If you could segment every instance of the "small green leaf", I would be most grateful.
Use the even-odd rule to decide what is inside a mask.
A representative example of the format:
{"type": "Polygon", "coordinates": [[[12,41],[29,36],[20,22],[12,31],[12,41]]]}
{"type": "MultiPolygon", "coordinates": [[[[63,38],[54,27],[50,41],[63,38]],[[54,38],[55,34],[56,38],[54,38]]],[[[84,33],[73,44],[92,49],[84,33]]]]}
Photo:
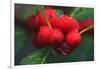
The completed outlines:
{"type": "Polygon", "coordinates": [[[29,64],[42,64],[47,62],[45,61],[47,56],[49,52],[50,51],[46,48],[42,48],[44,49],[39,49],[39,50],[32,52],[26,56],[26,57],[21,60],[20,64],[26,64],[24,65],[29,64]]]}
{"type": "Polygon", "coordinates": [[[15,32],[15,53],[18,53],[20,51],[27,41],[28,37],[28,33],[21,27],[17,27],[16,25],[15,32]]]}

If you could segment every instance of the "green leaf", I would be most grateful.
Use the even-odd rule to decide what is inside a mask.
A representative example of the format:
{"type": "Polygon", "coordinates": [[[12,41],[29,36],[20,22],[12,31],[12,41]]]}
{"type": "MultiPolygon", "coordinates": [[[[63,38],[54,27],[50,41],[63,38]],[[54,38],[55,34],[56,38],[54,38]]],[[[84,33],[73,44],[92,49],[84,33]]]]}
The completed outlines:
{"type": "Polygon", "coordinates": [[[92,8],[85,8],[83,9],[82,9],[75,14],[74,17],[79,20],[92,19],[94,19],[94,9],[92,8]]]}
{"type": "Polygon", "coordinates": [[[21,27],[17,27],[16,25],[15,32],[15,53],[18,53],[23,47],[23,45],[24,47],[26,43],[28,38],[28,33],[21,27]]]}
{"type": "Polygon", "coordinates": [[[26,64],[24,65],[29,64],[42,64],[47,62],[45,61],[49,52],[49,49],[45,48],[41,49],[40,49],[36,51],[32,52],[26,56],[26,57],[21,60],[20,64],[26,64]]]}

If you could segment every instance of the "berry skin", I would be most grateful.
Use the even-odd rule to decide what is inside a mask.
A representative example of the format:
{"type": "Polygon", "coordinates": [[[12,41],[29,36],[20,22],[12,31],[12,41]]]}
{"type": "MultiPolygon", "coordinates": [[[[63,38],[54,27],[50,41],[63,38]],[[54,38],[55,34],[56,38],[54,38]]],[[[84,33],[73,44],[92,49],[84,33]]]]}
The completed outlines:
{"type": "Polygon", "coordinates": [[[81,20],[79,21],[80,31],[84,29],[93,24],[94,24],[94,20],[90,19],[86,19],[88,20],[81,20]]]}
{"type": "Polygon", "coordinates": [[[49,39],[50,29],[46,26],[42,27],[40,27],[40,29],[37,35],[36,43],[38,48],[42,48],[47,46],[49,43],[49,39]]]}
{"type": "Polygon", "coordinates": [[[26,22],[26,27],[31,30],[34,30],[39,28],[39,20],[38,16],[34,15],[30,16],[29,16],[26,22]]]}
{"type": "MultiPolygon", "coordinates": [[[[58,17],[56,14],[56,10],[52,9],[47,9],[45,10],[46,16],[47,16],[50,23],[53,28],[57,27],[58,25],[59,18],[58,17]]],[[[48,26],[48,24],[44,15],[40,12],[38,15],[39,17],[41,27],[42,26],[48,26]]]]}
{"type": "Polygon", "coordinates": [[[75,29],[79,29],[79,27],[78,23],[74,18],[70,16],[71,17],[64,15],[62,15],[60,19],[58,24],[60,29],[65,33],[67,33],[72,30],[75,29]]]}
{"type": "Polygon", "coordinates": [[[41,27],[40,28],[40,29],[37,35],[36,42],[36,47],[38,48],[42,48],[48,46],[48,45],[57,46],[62,43],[63,43],[64,39],[64,35],[63,34],[60,30],[55,28],[56,29],[51,29],[47,26],[43,26],[41,27]]]}
{"type": "Polygon", "coordinates": [[[68,44],[71,48],[75,48],[80,44],[81,40],[81,36],[77,29],[70,31],[66,36],[65,40],[66,44],[68,44]]]}
{"type": "Polygon", "coordinates": [[[51,45],[53,46],[57,46],[63,43],[64,39],[64,35],[63,32],[59,31],[61,30],[57,28],[53,29],[51,29],[50,40],[49,40],[51,45]]]}

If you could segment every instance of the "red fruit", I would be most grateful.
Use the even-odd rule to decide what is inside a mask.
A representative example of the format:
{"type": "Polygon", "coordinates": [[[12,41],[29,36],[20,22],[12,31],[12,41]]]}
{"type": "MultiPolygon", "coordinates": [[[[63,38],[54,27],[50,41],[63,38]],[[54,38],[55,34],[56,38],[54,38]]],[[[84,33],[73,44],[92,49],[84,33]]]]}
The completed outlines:
{"type": "Polygon", "coordinates": [[[70,16],[71,17],[65,15],[61,16],[61,17],[58,24],[60,29],[65,33],[67,33],[72,30],[75,29],[79,29],[79,27],[78,23],[74,18],[70,16]]]}
{"type": "Polygon", "coordinates": [[[29,16],[26,22],[26,27],[31,30],[34,30],[39,28],[39,20],[38,16],[34,15],[30,16],[29,16]]]}
{"type": "Polygon", "coordinates": [[[72,51],[73,49],[72,48],[68,46],[64,43],[64,44],[61,45],[57,47],[54,47],[54,49],[57,53],[65,55],[69,55],[72,51]]]}
{"type": "Polygon", "coordinates": [[[55,28],[56,29],[51,29],[50,37],[50,41],[49,39],[51,45],[53,46],[57,46],[63,43],[64,39],[64,36],[63,31],[62,33],[59,29],[55,28]]]}
{"type": "Polygon", "coordinates": [[[41,26],[37,36],[36,43],[38,48],[42,48],[45,47],[50,44],[50,45],[57,46],[61,44],[61,42],[62,44],[64,40],[64,36],[62,32],[58,29],[50,29],[50,28],[46,26],[42,26],[42,28],[41,26]]]}
{"type": "MultiPolygon", "coordinates": [[[[58,26],[58,23],[59,19],[57,15],[56,14],[56,10],[52,9],[47,9],[45,10],[46,16],[47,16],[50,23],[53,28],[58,26]]],[[[48,26],[47,20],[46,19],[44,15],[40,12],[38,15],[40,20],[40,25],[43,26],[48,26]]]]}
{"type": "Polygon", "coordinates": [[[75,48],[80,44],[81,40],[81,36],[79,32],[75,29],[75,30],[70,31],[66,36],[66,40],[65,41],[71,48],[75,48]]]}
{"type": "Polygon", "coordinates": [[[36,43],[38,48],[42,48],[47,46],[49,43],[49,39],[50,29],[46,26],[42,27],[40,27],[40,29],[37,35],[36,43]]]}
{"type": "Polygon", "coordinates": [[[79,21],[80,31],[84,29],[93,24],[94,24],[94,20],[90,19],[86,19],[88,20],[81,20],[79,21]]]}

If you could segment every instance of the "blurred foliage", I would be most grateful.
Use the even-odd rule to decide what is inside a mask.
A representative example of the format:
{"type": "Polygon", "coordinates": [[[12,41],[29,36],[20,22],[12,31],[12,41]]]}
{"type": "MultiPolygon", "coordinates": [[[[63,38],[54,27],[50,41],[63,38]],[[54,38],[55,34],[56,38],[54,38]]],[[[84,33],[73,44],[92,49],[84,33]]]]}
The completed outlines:
{"type": "MultiPolygon", "coordinates": [[[[22,6],[24,7],[20,9],[22,10],[19,10],[18,14],[17,12],[15,13],[19,15],[18,16],[19,19],[23,21],[25,21],[27,18],[28,17],[32,15],[37,13],[37,7],[35,6],[30,6],[26,7],[28,6],[22,6]]],[[[16,10],[17,10],[17,9],[16,8],[16,10]]]]}
{"type": "Polygon", "coordinates": [[[79,12],[76,13],[74,17],[78,20],[79,20],[92,19],[94,19],[94,9],[92,8],[83,8],[85,9],[80,9],[79,12]]]}
{"type": "Polygon", "coordinates": [[[60,18],[60,16],[65,14],[64,13],[62,10],[56,9],[57,14],[60,18]]]}
{"type": "Polygon", "coordinates": [[[17,27],[16,25],[15,30],[15,54],[17,54],[21,49],[22,47],[23,49],[23,45],[24,47],[27,42],[28,36],[28,35],[27,31],[23,28],[21,27],[17,27]]]}
{"type": "MultiPolygon", "coordinates": [[[[39,49],[28,54],[25,54],[28,56],[25,56],[21,61],[17,61],[20,62],[21,65],[25,64],[35,64],[48,63],[52,63],[67,62],[83,61],[89,61],[94,60],[94,38],[93,34],[92,36],[89,34],[86,34],[82,35],[82,41],[79,47],[75,49],[72,53],[67,56],[63,56],[63,55],[55,53],[54,51],[50,49],[50,51],[48,54],[49,49],[48,48],[40,49],[39,49]]],[[[16,53],[20,52],[21,49],[26,45],[28,37],[29,37],[28,33],[24,28],[17,26],[15,26],[15,56],[16,54],[16,53]]],[[[33,5],[28,5],[28,8],[27,5],[26,5],[24,6],[23,6],[21,10],[18,11],[20,12],[16,12],[17,18],[24,21],[28,18],[27,17],[33,14],[36,14],[37,10],[37,7],[33,5]]],[[[74,15],[74,17],[78,20],[82,20],[87,19],[89,18],[94,19],[94,9],[92,8],[80,8],[74,15]]],[[[72,14],[74,9],[76,8],[72,7],[62,7],[64,8],[60,7],[53,7],[57,9],[57,15],[68,14],[68,15],[72,14]]],[[[19,10],[17,9],[19,8],[15,8],[15,11],[19,10]]],[[[38,5],[38,10],[39,8],[40,7],[41,9],[41,6],[39,6],[38,5]]]]}

